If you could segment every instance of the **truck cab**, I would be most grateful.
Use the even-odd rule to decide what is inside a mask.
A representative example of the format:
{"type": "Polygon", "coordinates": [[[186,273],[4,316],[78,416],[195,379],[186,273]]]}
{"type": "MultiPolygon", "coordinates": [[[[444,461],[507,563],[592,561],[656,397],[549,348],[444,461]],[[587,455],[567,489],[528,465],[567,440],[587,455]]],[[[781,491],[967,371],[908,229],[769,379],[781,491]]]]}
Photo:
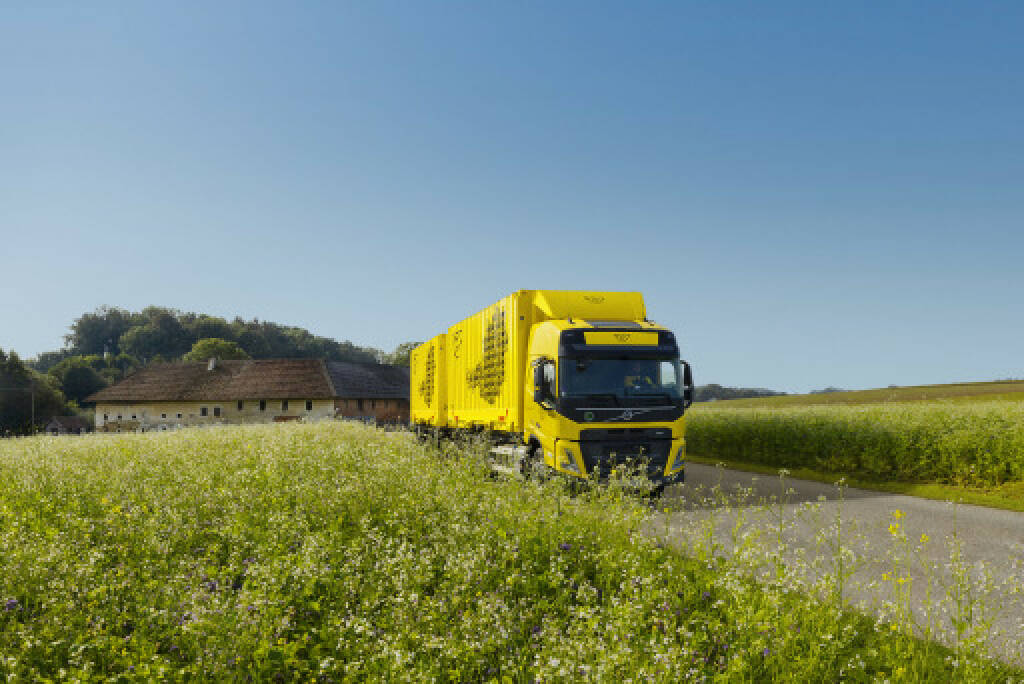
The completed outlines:
{"type": "Polygon", "coordinates": [[[544,320],[533,325],[529,336],[527,374],[523,385],[533,391],[525,393],[523,437],[533,458],[566,475],[603,480],[616,468],[639,470],[658,488],[684,479],[684,413],[693,401],[693,382],[689,365],[681,360],[674,333],[648,321],[563,320],[544,320]]]}

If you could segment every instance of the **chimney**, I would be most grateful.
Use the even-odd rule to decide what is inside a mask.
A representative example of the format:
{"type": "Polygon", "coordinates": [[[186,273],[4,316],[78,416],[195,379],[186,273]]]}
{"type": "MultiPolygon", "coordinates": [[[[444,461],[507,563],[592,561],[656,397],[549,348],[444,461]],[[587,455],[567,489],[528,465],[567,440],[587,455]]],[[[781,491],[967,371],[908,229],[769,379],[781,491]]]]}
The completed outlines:
{"type": "Polygon", "coordinates": [[[208,369],[207,367],[208,372],[213,371],[217,368],[217,360],[214,356],[214,358],[210,358],[208,361],[208,369]]]}

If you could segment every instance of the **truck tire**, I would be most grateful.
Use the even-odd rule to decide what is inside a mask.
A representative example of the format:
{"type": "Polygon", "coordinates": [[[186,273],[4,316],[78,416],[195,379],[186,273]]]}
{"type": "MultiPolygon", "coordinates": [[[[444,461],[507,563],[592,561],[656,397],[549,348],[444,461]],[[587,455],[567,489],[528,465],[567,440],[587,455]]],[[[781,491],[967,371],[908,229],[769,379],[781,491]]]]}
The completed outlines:
{"type": "Polygon", "coordinates": [[[543,467],[543,462],[540,455],[541,451],[540,446],[534,443],[529,446],[525,455],[520,462],[520,472],[524,479],[529,480],[538,478],[543,467]]]}

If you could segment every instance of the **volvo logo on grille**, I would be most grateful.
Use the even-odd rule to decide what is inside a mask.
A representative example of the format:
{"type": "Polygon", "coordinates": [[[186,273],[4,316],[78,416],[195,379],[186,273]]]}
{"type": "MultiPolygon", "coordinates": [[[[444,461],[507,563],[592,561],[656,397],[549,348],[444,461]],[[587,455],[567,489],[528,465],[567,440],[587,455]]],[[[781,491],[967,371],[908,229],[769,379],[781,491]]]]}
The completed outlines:
{"type": "Polygon", "coordinates": [[[607,419],[611,421],[630,420],[654,409],[626,409],[617,416],[607,419]]]}

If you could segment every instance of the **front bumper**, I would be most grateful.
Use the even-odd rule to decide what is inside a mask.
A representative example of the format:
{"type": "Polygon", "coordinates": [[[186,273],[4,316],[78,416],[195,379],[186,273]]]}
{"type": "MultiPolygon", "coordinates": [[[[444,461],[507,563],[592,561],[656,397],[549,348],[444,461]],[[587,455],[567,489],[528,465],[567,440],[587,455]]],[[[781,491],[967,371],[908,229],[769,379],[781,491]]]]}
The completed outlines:
{"type": "Polygon", "coordinates": [[[683,477],[685,448],[683,438],[672,439],[669,431],[662,428],[635,429],[582,430],[580,441],[558,440],[556,447],[557,453],[557,469],[572,475],[603,481],[612,476],[645,479],[657,485],[679,481],[683,477]]]}

